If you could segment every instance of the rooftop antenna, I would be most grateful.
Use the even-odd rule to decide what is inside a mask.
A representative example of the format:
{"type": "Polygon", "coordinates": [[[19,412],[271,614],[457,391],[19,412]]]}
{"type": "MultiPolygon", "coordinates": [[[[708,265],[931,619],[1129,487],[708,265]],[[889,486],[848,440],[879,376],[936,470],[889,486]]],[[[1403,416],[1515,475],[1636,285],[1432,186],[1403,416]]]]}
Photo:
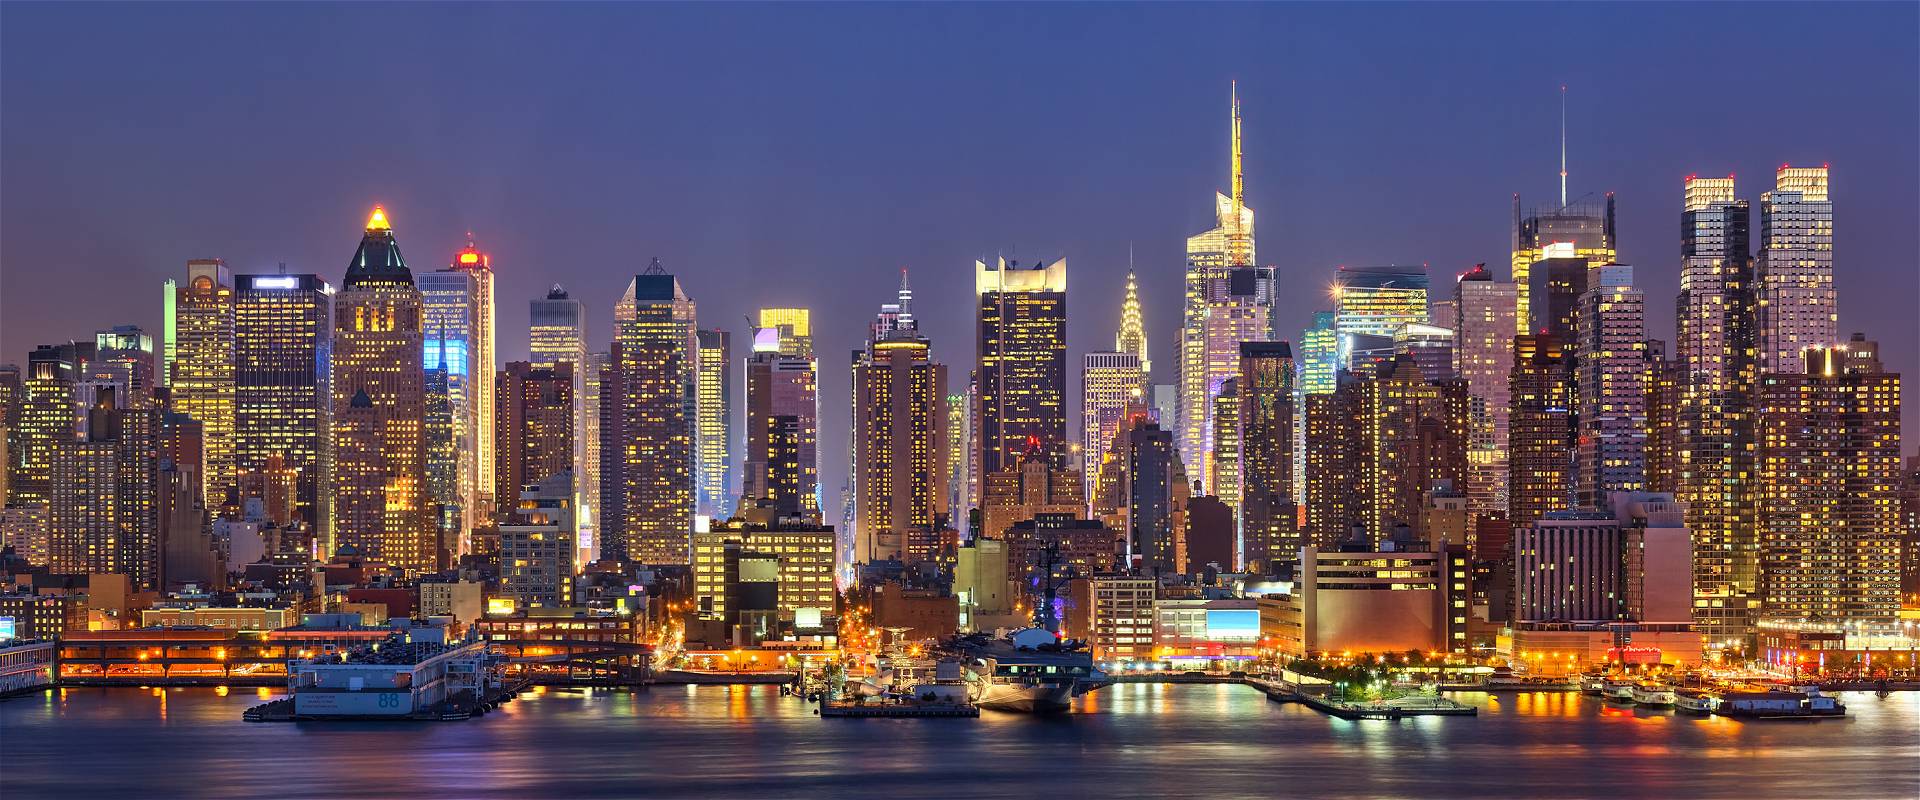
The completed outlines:
{"type": "Polygon", "coordinates": [[[1564,83],[1561,87],[1560,120],[1560,200],[1562,210],[1567,206],[1567,185],[1566,124],[1566,95],[1567,87],[1564,83]]]}

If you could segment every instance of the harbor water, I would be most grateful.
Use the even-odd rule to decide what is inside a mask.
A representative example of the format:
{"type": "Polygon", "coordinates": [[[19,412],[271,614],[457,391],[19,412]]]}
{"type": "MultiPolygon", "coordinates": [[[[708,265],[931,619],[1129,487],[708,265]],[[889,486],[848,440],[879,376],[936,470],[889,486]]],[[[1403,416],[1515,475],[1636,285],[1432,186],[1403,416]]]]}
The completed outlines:
{"type": "Polygon", "coordinates": [[[67,689],[0,702],[0,792],[9,800],[46,797],[252,798],[533,797],[834,797],[1383,797],[1920,798],[1920,693],[1846,693],[1847,718],[1815,721],[1745,722],[1636,709],[1569,692],[1455,696],[1482,709],[1479,717],[1364,721],[1335,720],[1301,705],[1274,703],[1247,685],[1120,684],[1080,698],[1072,715],[1042,717],[986,711],[978,719],[821,719],[810,706],[771,687],[656,687],[646,691],[541,689],[471,721],[394,723],[244,723],[241,712],[275,694],[257,689],[67,689]]]}

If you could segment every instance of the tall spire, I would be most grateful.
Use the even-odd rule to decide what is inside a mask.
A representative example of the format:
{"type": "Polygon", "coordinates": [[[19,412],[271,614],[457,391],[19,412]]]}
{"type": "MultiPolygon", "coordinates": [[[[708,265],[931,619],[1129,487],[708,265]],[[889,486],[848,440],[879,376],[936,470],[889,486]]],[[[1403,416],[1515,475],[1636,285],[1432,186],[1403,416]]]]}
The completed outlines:
{"type": "Polygon", "coordinates": [[[1235,225],[1239,226],[1240,212],[1244,205],[1243,161],[1242,156],[1242,120],[1241,109],[1237,94],[1237,80],[1230,82],[1231,106],[1231,136],[1232,182],[1231,187],[1235,225]]]}
{"type": "MultiPolygon", "coordinates": [[[[1561,84],[1561,207],[1567,207],[1567,84],[1561,84]]],[[[1239,159],[1237,154],[1234,159],[1239,159]]]]}
{"type": "Polygon", "coordinates": [[[1116,334],[1116,352],[1137,354],[1143,374],[1150,372],[1142,310],[1138,295],[1136,278],[1132,265],[1130,245],[1130,260],[1123,303],[1121,324],[1116,334]]]}
{"type": "Polygon", "coordinates": [[[904,266],[901,269],[901,280],[898,294],[899,316],[901,327],[918,328],[912,317],[912,293],[908,281],[908,268],[904,266]]]}

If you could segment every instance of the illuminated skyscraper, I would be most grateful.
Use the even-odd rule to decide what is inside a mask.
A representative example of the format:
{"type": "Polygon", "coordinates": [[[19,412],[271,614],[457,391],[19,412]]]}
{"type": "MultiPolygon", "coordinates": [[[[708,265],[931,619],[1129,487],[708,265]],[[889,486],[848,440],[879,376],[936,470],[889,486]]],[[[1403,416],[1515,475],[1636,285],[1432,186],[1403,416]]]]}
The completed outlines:
{"type": "Polygon", "coordinates": [[[58,448],[77,434],[75,388],[93,356],[94,344],[90,342],[70,342],[59,345],[41,345],[29,353],[19,404],[19,430],[14,438],[19,452],[13,457],[17,466],[10,478],[10,502],[21,507],[46,507],[52,496],[55,463],[60,456],[58,448]]]}
{"type": "Polygon", "coordinates": [[[1081,459],[1082,475],[1097,476],[1101,462],[1111,445],[1128,407],[1142,402],[1144,371],[1141,358],[1136,352],[1089,352],[1083,356],[1083,383],[1081,459]]]}
{"type": "Polygon", "coordinates": [[[953,518],[950,523],[955,530],[966,530],[966,513],[971,508],[968,471],[969,454],[972,450],[970,405],[968,396],[964,391],[947,394],[945,399],[949,486],[949,511],[953,518]]]}
{"type": "Polygon", "coordinates": [[[731,337],[727,330],[698,330],[700,372],[697,382],[696,439],[698,487],[698,513],[716,517],[726,517],[735,499],[733,469],[731,455],[733,394],[730,347],[731,337]]]}
{"type": "Polygon", "coordinates": [[[1295,472],[1295,370],[1291,348],[1287,342],[1246,342],[1240,346],[1240,373],[1237,383],[1240,461],[1239,478],[1240,525],[1243,563],[1248,570],[1267,573],[1273,560],[1295,558],[1301,543],[1297,532],[1295,472]]]}
{"type": "Polygon", "coordinates": [[[1390,538],[1398,525],[1407,524],[1417,533],[1421,532],[1426,494],[1440,484],[1463,485],[1466,471],[1467,415],[1466,387],[1463,381],[1429,382],[1411,356],[1399,356],[1380,364],[1359,382],[1357,455],[1360,519],[1368,536],[1376,540],[1390,538]]]}
{"type": "Polygon", "coordinates": [[[1391,356],[1393,336],[1409,323],[1428,324],[1428,283],[1425,267],[1341,267],[1337,271],[1332,291],[1336,308],[1335,328],[1339,336],[1338,366],[1356,370],[1358,364],[1391,356]]]}
{"type": "Polygon", "coordinates": [[[875,326],[882,337],[871,341],[853,368],[854,398],[853,461],[857,539],[852,557],[856,562],[909,558],[909,542],[916,532],[935,531],[947,526],[950,468],[945,366],[931,361],[929,342],[909,319],[904,325],[875,326]]]}
{"type": "Polygon", "coordinates": [[[1509,446],[1509,520],[1514,527],[1528,524],[1553,511],[1570,509],[1573,490],[1572,478],[1571,417],[1574,402],[1570,361],[1559,341],[1550,335],[1524,335],[1514,338],[1514,364],[1510,379],[1509,446]]]}
{"type": "MultiPolygon", "coordinates": [[[[803,308],[763,308],[758,311],[758,329],[771,329],[778,342],[775,351],[810,358],[815,357],[810,327],[810,310],[803,308]]],[[[757,351],[761,343],[756,341],[755,346],[757,351]]]]}
{"type": "Polygon", "coordinates": [[[778,516],[805,516],[817,524],[819,517],[818,464],[818,367],[814,359],[806,309],[761,309],[761,319],[771,323],[756,329],[752,355],[747,359],[745,389],[745,455],[742,479],[742,513],[764,500],[770,502],[778,516]]]}
{"type": "Polygon", "coordinates": [[[1841,623],[1894,623],[1900,611],[1900,527],[1898,493],[1901,480],[1900,415],[1900,375],[1884,371],[1878,356],[1879,345],[1856,333],[1848,343],[1804,350],[1805,370],[1798,374],[1763,373],[1759,387],[1757,481],[1762,564],[1763,613],[1767,618],[1841,623]]]}
{"type": "MultiPolygon", "coordinates": [[[[1526,334],[1550,327],[1556,311],[1569,311],[1584,287],[1572,282],[1584,280],[1587,265],[1613,263],[1617,260],[1613,195],[1607,194],[1603,206],[1589,203],[1565,204],[1563,187],[1561,206],[1537,211],[1523,217],[1518,194],[1514,198],[1514,229],[1511,279],[1518,288],[1515,333],[1526,334]],[[1563,298],[1562,309],[1533,307],[1550,297],[1563,298]],[[1556,276],[1563,279],[1556,285],[1551,281],[1556,276]],[[1559,270],[1554,268],[1548,261],[1558,262],[1559,270]]],[[[1556,335],[1571,334],[1567,332],[1548,330],[1556,335]]]]}
{"type": "Polygon", "coordinates": [[[201,422],[204,434],[204,495],[210,505],[218,506],[237,482],[234,454],[234,305],[232,276],[220,259],[196,259],[188,262],[188,283],[176,290],[171,327],[174,340],[174,354],[168,383],[176,410],[201,422]]]}
{"type": "Polygon", "coordinates": [[[1827,346],[1837,339],[1837,308],[1833,277],[1833,208],[1828,189],[1828,167],[1794,168],[1784,165],[1776,173],[1776,189],[1761,196],[1761,234],[1756,274],[1757,286],[1758,366],[1761,373],[1799,374],[1805,370],[1802,349],[1827,346]]]}
{"type": "Polygon", "coordinates": [[[1361,521],[1360,462],[1357,444],[1360,430],[1360,393],[1357,383],[1345,381],[1334,392],[1306,395],[1302,424],[1305,454],[1303,478],[1307,527],[1302,538],[1306,543],[1321,547],[1336,547],[1349,537],[1353,525],[1361,521]]]}
{"type": "Polygon", "coordinates": [[[460,552],[464,552],[467,532],[488,519],[494,488],[494,331],[493,275],[489,258],[469,241],[448,267],[416,277],[425,308],[423,331],[426,369],[446,371],[446,394],[453,423],[453,448],[450,453],[429,452],[429,459],[453,458],[460,552]]]}
{"type": "Polygon", "coordinates": [[[574,518],[581,527],[591,527],[590,510],[597,507],[598,486],[597,407],[598,393],[588,391],[588,383],[598,384],[588,357],[587,313],[584,303],[570,297],[565,288],[556,283],[544,297],[532,300],[529,305],[530,363],[537,368],[554,368],[561,362],[572,363],[574,411],[574,489],[580,495],[574,509],[574,518]]]}
{"type": "MultiPolygon", "coordinates": [[[[574,451],[573,411],[574,363],[562,361],[551,367],[536,367],[527,362],[509,362],[496,376],[497,459],[495,496],[521,498],[530,486],[547,483],[551,478],[571,470],[574,451]]],[[[496,512],[501,525],[513,524],[519,513],[517,509],[503,507],[496,512]]]]}
{"type": "Polygon", "coordinates": [[[598,532],[601,558],[627,559],[649,564],[687,564],[690,556],[690,535],[695,502],[692,390],[698,352],[694,343],[695,305],[656,258],[644,273],[635,276],[615,310],[616,335],[611,360],[601,375],[601,503],[598,532]]]}
{"type": "MultiPolygon", "coordinates": [[[[1694,538],[1693,569],[1695,623],[1713,644],[1742,639],[1752,631],[1751,607],[1758,601],[1759,553],[1753,506],[1754,394],[1757,364],[1755,278],[1750,254],[1751,218],[1749,203],[1736,198],[1734,178],[1691,178],[1685,180],[1680,285],[1673,380],[1678,396],[1673,422],[1676,448],[1674,490],[1687,507],[1686,520],[1694,538]]],[[[1666,478],[1655,471],[1648,478],[1666,478]]]]}
{"type": "MultiPolygon", "coordinates": [[[[425,368],[423,362],[422,301],[382,208],[376,206],[335,301],[332,396],[333,500],[335,505],[331,547],[352,544],[367,556],[418,572],[437,565],[437,544],[425,486],[425,368]]],[[[183,333],[178,365],[186,362],[186,340],[183,333]]]]}
{"type": "Polygon", "coordinates": [[[18,439],[20,418],[25,391],[20,369],[13,364],[0,364],[0,508],[7,508],[11,503],[11,481],[18,472],[18,439]]]}
{"type": "Polygon", "coordinates": [[[575,517],[581,529],[581,545],[584,551],[595,557],[600,553],[597,539],[602,513],[601,489],[604,484],[599,471],[603,462],[601,447],[604,440],[602,432],[602,414],[603,378],[611,369],[612,353],[603,349],[587,355],[585,370],[587,374],[582,382],[584,394],[581,399],[583,424],[576,433],[577,438],[585,440],[580,447],[586,468],[586,481],[576,480],[576,487],[581,496],[581,508],[575,517]]]}
{"type": "Polygon", "coordinates": [[[1508,431],[1510,384],[1513,362],[1513,343],[1518,287],[1512,283],[1494,281],[1483,263],[1458,276],[1454,292],[1455,370],[1468,385],[1471,424],[1467,494],[1476,514],[1504,514],[1508,506],[1508,431]]]}
{"type": "Polygon", "coordinates": [[[1038,441],[1056,467],[1067,467],[1066,376],[1067,261],[1025,265],[999,258],[993,265],[975,261],[977,345],[974,446],[978,454],[977,475],[984,477],[1015,466],[1032,441],[1038,441]]]}
{"type": "Polygon", "coordinates": [[[157,590],[160,565],[159,523],[155,500],[159,411],[150,407],[120,407],[114,386],[101,389],[78,438],[67,437],[58,444],[52,470],[50,568],[59,574],[110,573],[126,575],[136,590],[157,590]]]}
{"type": "MultiPolygon", "coordinates": [[[[90,370],[95,381],[121,387],[120,402],[122,406],[151,405],[156,384],[156,369],[153,339],[137,326],[123,325],[96,332],[95,339],[96,356],[90,370]]],[[[82,398],[83,404],[92,405],[90,399],[82,398]]]]}
{"type": "Polygon", "coordinates": [[[241,275],[236,278],[234,332],[235,425],[233,442],[236,466],[242,476],[263,475],[270,469],[292,469],[295,473],[294,511],[324,542],[329,505],[325,502],[331,487],[329,436],[334,288],[317,275],[241,275]]]}
{"type": "Polygon", "coordinates": [[[1213,487],[1210,493],[1233,513],[1237,514],[1240,502],[1240,485],[1241,451],[1240,434],[1238,376],[1222,382],[1219,392],[1214,396],[1212,413],[1214,437],[1208,455],[1211,460],[1209,471],[1213,476],[1213,487]]]}
{"type": "Polygon", "coordinates": [[[1604,508],[1611,493],[1643,491],[1645,482],[1645,447],[1647,432],[1645,401],[1648,372],[1643,293],[1633,286],[1633,268],[1625,264],[1592,265],[1575,315],[1577,340],[1576,374],[1576,500],[1579,507],[1604,508]]]}
{"type": "Polygon", "coordinates": [[[1182,462],[1200,478],[1204,487],[1212,487],[1210,451],[1215,438],[1211,414],[1222,384],[1238,373],[1238,345],[1244,341],[1265,341],[1272,337],[1273,274],[1271,268],[1257,267],[1253,211],[1245,205],[1242,160],[1241,115],[1236,86],[1231,106],[1231,196],[1216,192],[1216,227],[1188,238],[1177,403],[1178,421],[1174,431],[1182,462]]]}
{"type": "Polygon", "coordinates": [[[1148,339],[1145,328],[1135,275],[1130,265],[1127,277],[1126,292],[1122,308],[1122,319],[1115,338],[1115,352],[1134,355],[1138,362],[1143,385],[1151,374],[1151,362],[1148,355],[1148,339]]]}
{"type": "Polygon", "coordinates": [[[1307,453],[1305,421],[1308,395],[1332,394],[1336,390],[1339,365],[1338,332],[1336,327],[1337,313],[1329,311],[1315,312],[1313,325],[1303,331],[1300,342],[1295,389],[1295,412],[1302,424],[1295,426],[1294,449],[1296,485],[1295,502],[1302,505],[1307,504],[1306,465],[1307,453]]]}

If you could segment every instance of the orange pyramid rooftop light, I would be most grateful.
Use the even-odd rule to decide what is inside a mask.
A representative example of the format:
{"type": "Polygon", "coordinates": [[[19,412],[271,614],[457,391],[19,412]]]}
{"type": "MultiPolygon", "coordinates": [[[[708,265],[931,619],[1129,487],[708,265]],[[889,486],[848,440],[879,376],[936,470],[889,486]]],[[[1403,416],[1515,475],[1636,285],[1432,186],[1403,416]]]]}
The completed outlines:
{"type": "Polygon", "coordinates": [[[387,219],[382,206],[375,205],[366,225],[366,230],[371,231],[390,230],[390,226],[387,219]]]}

